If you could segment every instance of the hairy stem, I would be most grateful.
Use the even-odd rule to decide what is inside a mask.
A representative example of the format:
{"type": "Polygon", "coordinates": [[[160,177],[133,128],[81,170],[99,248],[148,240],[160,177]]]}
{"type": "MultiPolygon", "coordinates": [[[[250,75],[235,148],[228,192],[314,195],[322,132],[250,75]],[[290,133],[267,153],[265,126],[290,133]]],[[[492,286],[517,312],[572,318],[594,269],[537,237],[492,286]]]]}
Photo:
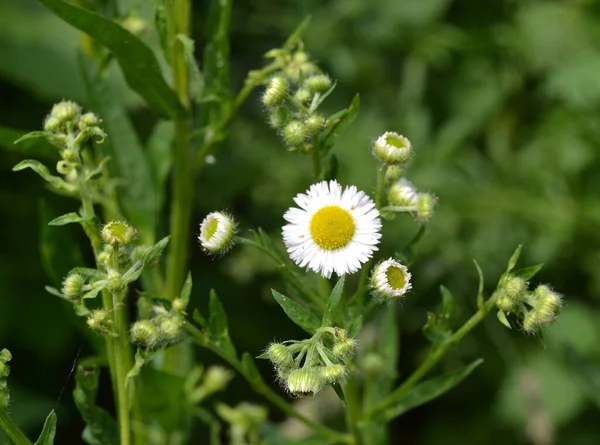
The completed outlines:
{"type": "Polygon", "coordinates": [[[8,414],[6,408],[0,408],[0,429],[2,429],[11,441],[16,445],[32,445],[31,441],[27,438],[24,434],[13,421],[11,417],[8,414]]]}
{"type": "Polygon", "coordinates": [[[402,384],[377,406],[373,410],[367,414],[367,419],[378,413],[388,408],[392,405],[426,375],[440,360],[443,356],[484,319],[495,306],[496,302],[497,296],[492,296],[486,302],[483,307],[476,312],[469,320],[450,337],[437,347],[418,368],[402,384]]]}

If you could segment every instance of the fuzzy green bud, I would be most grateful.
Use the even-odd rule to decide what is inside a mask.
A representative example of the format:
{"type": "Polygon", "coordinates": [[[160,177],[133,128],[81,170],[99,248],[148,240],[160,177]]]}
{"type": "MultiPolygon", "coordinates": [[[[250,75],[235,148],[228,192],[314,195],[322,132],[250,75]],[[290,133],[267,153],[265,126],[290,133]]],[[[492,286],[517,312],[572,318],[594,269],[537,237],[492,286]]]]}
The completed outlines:
{"type": "Polygon", "coordinates": [[[317,74],[307,78],[304,84],[306,88],[316,93],[323,93],[329,90],[332,84],[331,79],[327,76],[323,74],[317,74]]]}
{"type": "Polygon", "coordinates": [[[306,126],[310,135],[315,134],[319,132],[324,128],[326,121],[323,115],[314,115],[309,117],[306,121],[306,126]]]}
{"type": "Polygon", "coordinates": [[[103,334],[108,332],[112,324],[112,320],[110,319],[110,315],[108,311],[103,309],[97,309],[93,310],[86,321],[88,325],[93,331],[103,334]]]}
{"type": "Polygon", "coordinates": [[[180,298],[176,298],[172,301],[171,306],[172,310],[180,314],[184,312],[186,308],[186,304],[184,300],[180,298]]]}
{"type": "Polygon", "coordinates": [[[81,111],[81,107],[77,104],[73,102],[69,101],[63,101],[54,105],[51,111],[50,116],[56,118],[61,124],[66,122],[72,120],[79,115],[81,111]]]}
{"type": "Polygon", "coordinates": [[[501,293],[497,299],[496,302],[497,307],[501,310],[506,313],[511,312],[514,307],[515,303],[515,301],[510,298],[506,293],[501,293]]]}
{"type": "Polygon", "coordinates": [[[128,245],[134,240],[136,233],[135,229],[123,222],[113,221],[104,226],[101,233],[104,242],[114,247],[128,245]]]}
{"type": "Polygon", "coordinates": [[[553,321],[559,308],[562,306],[562,299],[560,295],[552,291],[547,285],[540,285],[535,290],[533,295],[536,302],[534,309],[537,313],[542,323],[548,323],[553,321]]]}
{"type": "Polygon", "coordinates": [[[100,123],[100,119],[93,113],[90,112],[83,114],[80,118],[78,122],[78,126],[80,130],[85,130],[90,127],[96,126],[100,123]]]}
{"type": "Polygon", "coordinates": [[[526,292],[528,287],[528,283],[523,279],[517,276],[509,275],[505,281],[502,287],[503,292],[508,298],[514,302],[518,302],[522,299],[526,292]]]}
{"type": "Polygon", "coordinates": [[[44,130],[48,132],[57,132],[59,129],[62,123],[58,118],[52,115],[50,115],[45,119],[44,124],[44,130]]]}
{"type": "Polygon", "coordinates": [[[385,179],[386,183],[394,183],[400,180],[401,179],[404,172],[404,168],[400,165],[388,165],[386,170],[385,179]]]}
{"type": "Polygon", "coordinates": [[[107,289],[111,292],[117,292],[123,289],[123,281],[119,272],[115,270],[111,269],[108,271],[107,280],[108,284],[107,285],[107,289]]]}
{"type": "Polygon", "coordinates": [[[293,370],[287,378],[286,383],[287,389],[294,395],[301,397],[310,396],[314,396],[322,389],[323,381],[321,377],[320,372],[317,368],[312,367],[310,368],[305,368],[293,370]]]}
{"type": "Polygon", "coordinates": [[[61,152],[61,155],[63,159],[63,160],[70,163],[74,163],[78,162],[78,155],[76,151],[72,149],[66,149],[61,152]]]}
{"type": "Polygon", "coordinates": [[[177,317],[171,317],[162,321],[159,326],[159,331],[160,335],[168,341],[171,342],[178,338],[181,332],[182,325],[182,321],[177,317]]]}
{"type": "Polygon", "coordinates": [[[267,354],[271,362],[277,367],[286,369],[292,367],[294,364],[293,356],[285,345],[278,343],[272,343],[267,350],[267,354]]]}
{"type": "Polygon", "coordinates": [[[429,221],[433,216],[436,203],[436,199],[433,195],[426,193],[422,193],[418,195],[417,204],[417,214],[416,218],[418,222],[424,223],[429,221]]]}
{"type": "Polygon", "coordinates": [[[393,183],[390,187],[388,194],[388,203],[393,206],[408,207],[416,206],[418,202],[419,194],[417,190],[411,182],[404,178],[401,179],[393,183]]]}
{"type": "Polygon", "coordinates": [[[67,276],[63,282],[62,293],[70,300],[75,300],[81,295],[83,286],[85,285],[85,281],[83,277],[79,274],[74,273],[67,276]]]}
{"type": "Polygon", "coordinates": [[[284,77],[278,76],[273,78],[272,78],[266,89],[264,95],[263,93],[262,101],[265,106],[269,108],[273,108],[277,107],[283,103],[288,93],[289,87],[287,80],[284,77]]]}
{"type": "Polygon", "coordinates": [[[149,320],[141,320],[134,323],[130,331],[132,342],[144,349],[153,349],[159,344],[160,336],[157,327],[149,320]]]}
{"type": "Polygon", "coordinates": [[[320,369],[321,373],[321,377],[326,384],[333,384],[338,382],[344,379],[346,375],[347,371],[346,366],[339,364],[335,364],[333,365],[329,365],[325,366],[320,369]]]}
{"type": "Polygon", "coordinates": [[[412,146],[410,141],[405,137],[394,132],[386,132],[375,141],[373,151],[376,156],[383,164],[392,165],[404,164],[408,161],[412,153],[412,146]]]}
{"type": "Polygon", "coordinates": [[[110,253],[106,252],[107,251],[103,251],[98,254],[97,262],[107,267],[110,265],[111,257],[110,253]]]}
{"type": "Polygon", "coordinates": [[[292,121],[286,125],[283,131],[283,135],[285,140],[293,147],[297,147],[303,144],[308,136],[308,132],[305,125],[299,121],[292,121]]]}
{"type": "Polygon", "coordinates": [[[348,358],[353,356],[355,352],[357,343],[354,339],[348,337],[341,340],[334,345],[332,351],[333,355],[337,358],[343,359],[348,358]]]}
{"type": "Polygon", "coordinates": [[[284,108],[277,108],[272,111],[269,115],[269,125],[274,128],[280,128],[284,126],[286,122],[288,117],[288,111],[284,108]]]}
{"type": "Polygon", "coordinates": [[[538,316],[536,312],[532,310],[526,314],[523,320],[522,324],[523,330],[529,333],[534,333],[540,327],[542,323],[538,316]]]}
{"type": "Polygon", "coordinates": [[[305,88],[299,88],[294,95],[294,99],[298,101],[300,103],[305,105],[311,102],[313,95],[313,94],[309,89],[305,88]]]}

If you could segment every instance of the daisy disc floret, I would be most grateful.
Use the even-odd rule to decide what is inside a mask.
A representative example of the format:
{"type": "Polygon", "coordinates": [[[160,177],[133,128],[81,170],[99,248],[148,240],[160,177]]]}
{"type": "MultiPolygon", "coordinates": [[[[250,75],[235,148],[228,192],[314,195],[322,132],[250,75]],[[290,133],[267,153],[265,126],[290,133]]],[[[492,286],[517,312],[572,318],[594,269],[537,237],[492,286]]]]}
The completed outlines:
{"type": "Polygon", "coordinates": [[[225,253],[228,249],[232,247],[236,230],[236,224],[232,217],[225,213],[221,212],[213,212],[206,216],[200,225],[200,234],[198,238],[203,249],[208,253],[218,254],[219,253],[225,253]]]}
{"type": "Polygon", "coordinates": [[[300,208],[291,207],[284,215],[284,219],[290,223],[283,227],[283,239],[291,258],[301,267],[307,267],[329,279],[334,271],[338,276],[357,272],[363,263],[368,262],[381,238],[381,222],[374,202],[363,192],[352,186],[343,188],[335,180],[320,182],[311,186],[305,194],[299,194],[293,199],[300,208]]]}
{"type": "Polygon", "coordinates": [[[392,258],[377,264],[373,270],[371,281],[371,285],[375,294],[384,300],[389,300],[402,298],[411,287],[411,274],[405,266],[392,258]]]}
{"type": "Polygon", "coordinates": [[[408,138],[394,132],[386,132],[375,141],[374,150],[375,155],[385,164],[390,165],[394,165],[406,163],[410,158],[412,151],[412,146],[408,138]]]}

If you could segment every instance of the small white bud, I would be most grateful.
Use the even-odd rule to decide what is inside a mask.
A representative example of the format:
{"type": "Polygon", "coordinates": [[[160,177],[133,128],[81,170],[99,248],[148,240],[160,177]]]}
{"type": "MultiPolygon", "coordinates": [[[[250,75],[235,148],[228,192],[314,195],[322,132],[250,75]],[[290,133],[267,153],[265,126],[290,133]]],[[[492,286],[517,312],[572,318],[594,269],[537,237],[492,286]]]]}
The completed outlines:
{"type": "Polygon", "coordinates": [[[375,295],[382,300],[392,300],[402,298],[411,288],[411,274],[405,266],[392,258],[390,258],[379,263],[373,268],[371,280],[371,286],[375,295]]]}
{"type": "Polygon", "coordinates": [[[309,396],[314,396],[322,389],[323,383],[319,370],[316,368],[310,367],[312,368],[305,368],[293,370],[287,378],[286,383],[287,389],[293,394],[300,397],[309,396]]]}
{"type": "Polygon", "coordinates": [[[200,225],[200,234],[198,238],[205,252],[214,254],[227,252],[233,245],[236,231],[236,223],[230,215],[222,212],[213,212],[206,216],[200,225]]]}
{"type": "Polygon", "coordinates": [[[393,132],[386,132],[376,140],[374,147],[374,153],[384,164],[393,165],[406,163],[409,159],[412,153],[412,146],[409,140],[403,136],[393,132]]]}
{"type": "Polygon", "coordinates": [[[104,242],[114,247],[128,245],[134,240],[136,233],[135,229],[123,222],[113,221],[104,226],[101,232],[104,242]]]}
{"type": "Polygon", "coordinates": [[[419,194],[413,184],[405,178],[401,178],[401,179],[393,183],[388,192],[388,200],[390,205],[395,206],[408,207],[417,205],[419,194]]]}

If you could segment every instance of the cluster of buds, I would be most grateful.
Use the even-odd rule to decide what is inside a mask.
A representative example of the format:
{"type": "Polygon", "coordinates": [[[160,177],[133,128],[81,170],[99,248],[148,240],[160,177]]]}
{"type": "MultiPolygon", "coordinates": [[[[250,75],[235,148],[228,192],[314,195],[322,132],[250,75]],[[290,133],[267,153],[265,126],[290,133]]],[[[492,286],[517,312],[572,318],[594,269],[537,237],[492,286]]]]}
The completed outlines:
{"type": "Polygon", "coordinates": [[[9,396],[7,384],[7,380],[6,380],[10,373],[10,367],[6,364],[12,359],[11,353],[6,349],[2,349],[0,352],[0,409],[8,407],[9,401],[9,396]]]}
{"type": "Polygon", "coordinates": [[[206,216],[200,225],[200,233],[198,237],[201,246],[206,253],[216,255],[222,255],[226,253],[233,247],[237,230],[237,224],[230,214],[223,212],[212,212],[206,216]]]}
{"type": "Polygon", "coordinates": [[[497,290],[498,296],[496,302],[499,311],[498,316],[503,323],[510,327],[506,317],[511,313],[515,314],[519,318],[523,330],[529,333],[534,333],[542,327],[554,321],[556,315],[562,304],[562,299],[561,295],[555,292],[548,285],[538,285],[533,291],[529,291],[529,286],[526,280],[520,277],[509,274],[503,278],[500,285],[497,290]]]}
{"type": "Polygon", "coordinates": [[[178,343],[181,339],[185,313],[185,304],[181,299],[177,298],[172,301],[170,310],[161,305],[156,305],[152,306],[152,317],[148,319],[140,320],[133,324],[130,330],[132,342],[142,350],[151,352],[159,350],[178,343]]]}
{"type": "Polygon", "coordinates": [[[435,196],[429,193],[419,192],[410,181],[404,178],[400,178],[391,184],[388,191],[388,201],[390,206],[403,209],[403,211],[413,212],[417,221],[421,223],[428,222],[433,216],[437,200],[435,196]]]}
{"type": "Polygon", "coordinates": [[[343,381],[348,373],[345,361],[354,355],[356,348],[356,340],[348,336],[345,330],[338,328],[322,327],[310,339],[299,341],[289,341],[271,344],[265,353],[259,358],[267,358],[272,362],[283,385],[290,393],[296,396],[313,396],[321,391],[325,385],[332,385],[343,381]]]}
{"type": "Polygon", "coordinates": [[[311,140],[327,127],[327,118],[316,110],[335,87],[331,80],[326,74],[322,74],[318,68],[300,47],[294,51],[276,50],[268,54],[275,59],[281,68],[270,80],[262,97],[262,102],[268,111],[270,125],[278,130],[290,151],[301,151],[308,154],[312,152],[311,140]]]}

